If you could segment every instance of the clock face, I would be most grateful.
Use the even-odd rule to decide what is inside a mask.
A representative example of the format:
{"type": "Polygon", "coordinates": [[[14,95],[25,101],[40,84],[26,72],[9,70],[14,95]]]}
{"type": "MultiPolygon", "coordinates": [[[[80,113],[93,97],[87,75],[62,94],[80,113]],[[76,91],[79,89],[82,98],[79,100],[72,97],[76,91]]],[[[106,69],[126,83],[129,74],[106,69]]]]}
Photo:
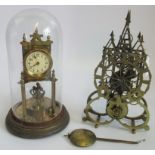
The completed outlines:
{"type": "Polygon", "coordinates": [[[45,73],[49,68],[50,70],[51,64],[51,58],[48,54],[43,51],[39,50],[37,50],[33,52],[28,55],[25,60],[25,66],[27,71],[29,75],[34,76],[39,76],[39,77],[45,73]]]}

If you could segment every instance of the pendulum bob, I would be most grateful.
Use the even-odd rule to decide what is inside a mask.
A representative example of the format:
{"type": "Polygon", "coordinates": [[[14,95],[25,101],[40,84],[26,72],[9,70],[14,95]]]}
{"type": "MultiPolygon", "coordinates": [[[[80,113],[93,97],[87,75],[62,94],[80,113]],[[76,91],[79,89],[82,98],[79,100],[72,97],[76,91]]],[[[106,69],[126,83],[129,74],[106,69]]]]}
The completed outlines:
{"type": "Polygon", "coordinates": [[[92,145],[97,141],[112,142],[117,143],[132,144],[138,144],[145,141],[145,139],[140,140],[136,141],[123,140],[117,139],[112,139],[106,138],[96,137],[95,133],[90,130],[86,129],[76,129],[74,130],[70,133],[68,135],[64,135],[65,137],[69,137],[68,138],[71,142],[74,145],[80,147],[87,147],[92,145]]]}

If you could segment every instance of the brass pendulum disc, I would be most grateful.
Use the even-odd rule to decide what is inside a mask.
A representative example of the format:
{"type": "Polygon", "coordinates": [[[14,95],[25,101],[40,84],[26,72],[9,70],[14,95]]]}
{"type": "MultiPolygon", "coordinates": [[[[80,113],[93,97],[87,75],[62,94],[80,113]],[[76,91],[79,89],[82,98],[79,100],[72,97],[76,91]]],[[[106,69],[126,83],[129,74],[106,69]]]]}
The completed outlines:
{"type": "Polygon", "coordinates": [[[93,144],[94,142],[95,144],[96,138],[95,134],[91,131],[86,129],[75,129],[77,130],[73,130],[70,134],[64,136],[68,136],[68,137],[72,143],[76,146],[85,147],[87,147],[93,144]]]}
{"type": "Polygon", "coordinates": [[[96,141],[97,140],[102,141],[113,142],[118,143],[133,144],[138,144],[143,141],[145,141],[144,139],[139,141],[132,141],[122,140],[114,139],[104,138],[100,138],[96,137],[95,133],[94,133],[91,131],[87,129],[75,129],[77,130],[73,130],[70,134],[64,136],[67,136],[74,145],[80,147],[87,147],[95,143],[96,141]]]}

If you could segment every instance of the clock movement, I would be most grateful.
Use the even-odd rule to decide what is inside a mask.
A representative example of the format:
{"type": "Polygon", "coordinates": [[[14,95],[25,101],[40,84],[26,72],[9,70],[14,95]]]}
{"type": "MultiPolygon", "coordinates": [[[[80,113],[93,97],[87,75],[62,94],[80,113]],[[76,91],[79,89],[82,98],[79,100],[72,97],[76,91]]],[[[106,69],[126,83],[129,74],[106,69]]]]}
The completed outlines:
{"type": "Polygon", "coordinates": [[[148,130],[149,128],[148,124],[149,120],[149,112],[148,108],[147,103],[143,96],[149,90],[151,79],[151,74],[147,64],[147,55],[145,52],[143,45],[144,39],[141,33],[138,34],[137,42],[133,43],[133,37],[130,31],[131,14],[129,10],[126,18],[126,22],[124,28],[117,44],[115,44],[113,30],[109,40],[103,50],[102,58],[98,65],[95,69],[94,76],[94,83],[96,90],[90,94],[87,101],[87,105],[84,111],[85,115],[83,119],[85,121],[89,121],[94,123],[95,127],[102,125],[108,124],[115,120],[119,122],[122,126],[129,129],[133,133],[135,133],[137,129],[143,129],[148,130]]]}
{"type": "Polygon", "coordinates": [[[59,52],[59,48],[55,45],[53,49],[54,44],[50,34],[52,34],[57,44],[59,39],[58,34],[58,25],[55,19],[49,14],[37,9],[38,10],[29,10],[22,12],[15,17],[10,23],[11,26],[8,29],[7,33],[8,37],[7,38],[9,43],[8,46],[8,50],[9,60],[12,65],[8,67],[11,69],[10,74],[12,95],[12,101],[15,103],[8,113],[6,120],[6,125],[9,131],[14,134],[21,137],[28,138],[38,138],[50,135],[58,132],[65,128],[69,121],[69,115],[64,105],[59,102],[56,98],[60,98],[57,94],[59,94],[61,90],[55,88],[58,88],[56,74],[55,68],[59,70],[61,66],[57,63],[61,60],[59,60],[57,55],[59,52]],[[34,27],[34,31],[31,35],[27,34],[31,29],[32,32],[34,27]],[[20,43],[15,41],[21,38],[20,43]],[[21,79],[15,82],[19,77],[21,79]],[[21,32],[24,34],[20,36],[21,32]],[[19,31],[19,33],[13,33],[19,31]],[[40,34],[41,31],[44,34],[40,34]],[[24,24],[27,23],[29,22],[29,24],[24,24]],[[57,68],[56,63],[58,66],[57,68]]]}

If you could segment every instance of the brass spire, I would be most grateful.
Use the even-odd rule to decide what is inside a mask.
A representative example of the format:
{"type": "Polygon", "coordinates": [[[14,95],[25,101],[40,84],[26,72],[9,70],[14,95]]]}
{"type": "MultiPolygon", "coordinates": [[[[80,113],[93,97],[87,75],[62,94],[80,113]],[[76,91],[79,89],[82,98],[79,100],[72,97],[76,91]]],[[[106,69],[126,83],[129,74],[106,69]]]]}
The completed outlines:
{"type": "Polygon", "coordinates": [[[110,35],[112,39],[113,37],[114,39],[114,32],[112,31],[110,35]]]}
{"type": "Polygon", "coordinates": [[[126,23],[128,26],[131,21],[131,11],[129,10],[126,17],[126,23]]]}
{"type": "Polygon", "coordinates": [[[138,39],[140,42],[144,42],[143,37],[143,36],[140,31],[138,35],[138,39]]]}
{"type": "Polygon", "coordinates": [[[111,36],[111,40],[114,41],[114,32],[112,31],[110,35],[111,36]]]}

